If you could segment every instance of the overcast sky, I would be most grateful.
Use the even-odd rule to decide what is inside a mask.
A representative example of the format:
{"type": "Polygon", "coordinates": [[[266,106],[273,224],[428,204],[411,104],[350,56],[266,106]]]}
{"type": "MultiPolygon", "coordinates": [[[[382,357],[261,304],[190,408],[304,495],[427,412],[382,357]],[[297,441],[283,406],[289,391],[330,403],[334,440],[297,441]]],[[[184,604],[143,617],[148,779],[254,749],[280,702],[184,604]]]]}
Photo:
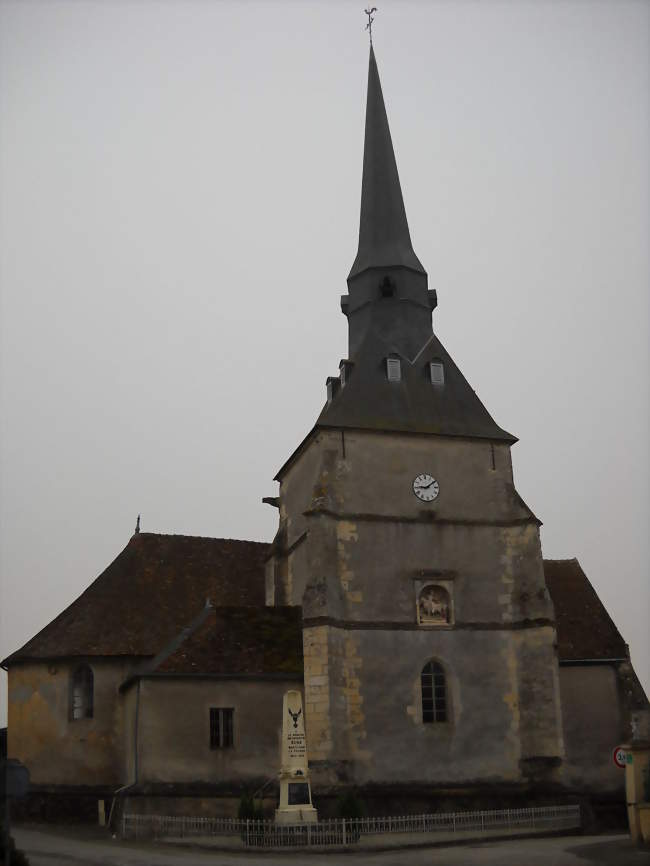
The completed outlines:
{"type": "MultiPolygon", "coordinates": [[[[368,50],[362,1],[317,3],[100,0],[2,1],[0,7],[1,554],[2,580],[0,656],[10,654],[70,603],[127,544],[139,511],[145,531],[271,540],[277,513],[260,501],[276,492],[273,475],[312,425],[325,398],[325,381],[346,354],[346,322],[338,306],[357,243],[368,50]]],[[[374,41],[415,250],[439,296],[433,327],[497,422],[521,439],[512,449],[517,489],[541,520],[544,556],[578,558],[628,643],[646,690],[650,685],[648,560],[649,480],[648,464],[649,4],[645,2],[401,2],[379,0],[374,41]]]]}

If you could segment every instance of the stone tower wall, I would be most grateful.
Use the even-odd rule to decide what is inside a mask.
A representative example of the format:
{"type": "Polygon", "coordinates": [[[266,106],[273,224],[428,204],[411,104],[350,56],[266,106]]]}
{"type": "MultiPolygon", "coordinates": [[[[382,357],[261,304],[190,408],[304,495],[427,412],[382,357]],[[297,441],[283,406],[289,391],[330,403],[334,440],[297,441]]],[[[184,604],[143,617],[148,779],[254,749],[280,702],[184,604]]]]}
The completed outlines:
{"type": "Polygon", "coordinates": [[[331,430],[318,433],[281,480],[281,518],[285,525],[286,578],[279,594],[285,603],[303,604],[306,718],[310,756],[324,781],[469,783],[492,781],[513,782],[532,777],[555,778],[563,753],[553,607],[545,586],[537,521],[513,488],[509,446],[486,441],[331,430]],[[439,661],[447,675],[449,716],[445,723],[423,723],[419,673],[429,660],[439,661]],[[417,617],[421,590],[432,584],[443,587],[450,598],[450,623],[422,624],[417,617]],[[440,496],[430,504],[414,497],[411,481],[421,472],[430,472],[440,483],[440,496]]]}

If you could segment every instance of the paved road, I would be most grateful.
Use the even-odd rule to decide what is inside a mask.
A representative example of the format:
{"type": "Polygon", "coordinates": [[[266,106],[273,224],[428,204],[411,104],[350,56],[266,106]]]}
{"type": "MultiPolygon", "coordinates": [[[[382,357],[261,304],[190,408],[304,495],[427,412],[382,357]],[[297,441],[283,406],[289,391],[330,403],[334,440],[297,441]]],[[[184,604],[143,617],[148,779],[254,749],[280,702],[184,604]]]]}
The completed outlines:
{"type": "Polygon", "coordinates": [[[15,828],[13,832],[18,846],[28,854],[31,866],[156,866],[278,866],[299,866],[307,860],[315,866],[344,862],[346,866],[464,866],[586,866],[650,866],[650,853],[637,850],[626,836],[580,836],[514,840],[439,848],[396,850],[388,852],[339,854],[271,854],[204,852],[186,848],[170,850],[163,845],[126,843],[108,838],[88,838],[88,833],[50,829],[15,828]]]}

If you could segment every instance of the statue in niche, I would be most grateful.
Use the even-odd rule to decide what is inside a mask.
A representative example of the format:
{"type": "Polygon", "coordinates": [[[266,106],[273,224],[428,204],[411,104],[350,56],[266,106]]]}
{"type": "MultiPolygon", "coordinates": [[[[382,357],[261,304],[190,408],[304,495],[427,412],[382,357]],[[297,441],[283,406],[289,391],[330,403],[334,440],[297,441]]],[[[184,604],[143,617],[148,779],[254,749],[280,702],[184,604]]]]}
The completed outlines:
{"type": "Polygon", "coordinates": [[[448,624],[450,621],[450,600],[447,590],[439,586],[427,586],[421,592],[419,597],[418,606],[419,622],[422,624],[448,624]]]}

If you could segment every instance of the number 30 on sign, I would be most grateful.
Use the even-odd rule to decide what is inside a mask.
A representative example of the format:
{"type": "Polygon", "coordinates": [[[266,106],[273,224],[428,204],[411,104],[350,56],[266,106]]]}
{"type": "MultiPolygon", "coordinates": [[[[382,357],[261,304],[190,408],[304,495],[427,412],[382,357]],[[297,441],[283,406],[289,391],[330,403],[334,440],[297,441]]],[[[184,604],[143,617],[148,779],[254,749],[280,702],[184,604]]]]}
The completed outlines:
{"type": "Polygon", "coordinates": [[[613,762],[618,768],[624,769],[626,765],[627,761],[627,753],[622,747],[618,746],[613,751],[612,756],[613,762]]]}

